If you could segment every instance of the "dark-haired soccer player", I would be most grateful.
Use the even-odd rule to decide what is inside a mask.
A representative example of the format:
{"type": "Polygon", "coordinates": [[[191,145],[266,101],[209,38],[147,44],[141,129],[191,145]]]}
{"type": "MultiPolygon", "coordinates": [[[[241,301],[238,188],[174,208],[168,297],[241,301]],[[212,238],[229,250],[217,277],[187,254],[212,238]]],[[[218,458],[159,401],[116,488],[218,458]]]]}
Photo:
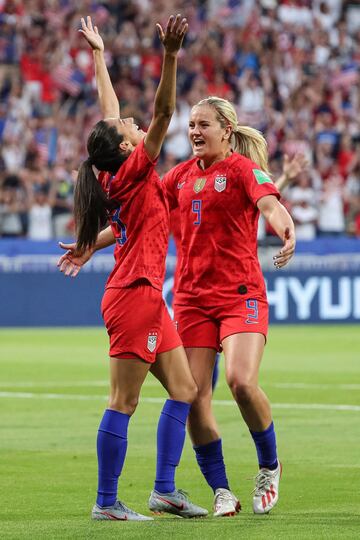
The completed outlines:
{"type": "Polygon", "coordinates": [[[126,455],[128,423],[137,406],[140,390],[149,369],[168,391],[169,397],[163,408],[158,425],[156,482],[149,500],[150,509],[157,512],[166,511],[184,517],[205,516],[207,511],[193,504],[181,490],[176,490],[174,480],[176,467],[179,462],[185,438],[185,428],[190,406],[197,392],[180,339],[166,309],[162,296],[169,227],[169,211],[162,184],[154,169],[175,105],[176,73],[177,55],[187,29],[187,22],[178,15],[170,18],[165,31],[157,24],[158,33],[164,49],[162,73],[155,99],[153,117],[146,135],[130,118],[121,119],[118,101],[111,85],[103,54],[104,45],[96,27],[93,28],[91,18],[83,19],[81,32],[93,49],[98,90],[104,119],[96,124],[89,136],[87,143],[88,157],[80,166],[75,190],[74,211],[77,233],[76,253],[80,256],[95,245],[100,228],[109,219],[115,240],[115,266],[108,279],[101,307],[103,316],[110,340],[110,390],[109,405],[101,421],[97,437],[98,479],[97,501],[92,511],[93,520],[146,520],[151,519],[130,509],[117,499],[118,481],[126,455]],[[100,173],[97,178],[94,173],[94,165],[100,173]]]}

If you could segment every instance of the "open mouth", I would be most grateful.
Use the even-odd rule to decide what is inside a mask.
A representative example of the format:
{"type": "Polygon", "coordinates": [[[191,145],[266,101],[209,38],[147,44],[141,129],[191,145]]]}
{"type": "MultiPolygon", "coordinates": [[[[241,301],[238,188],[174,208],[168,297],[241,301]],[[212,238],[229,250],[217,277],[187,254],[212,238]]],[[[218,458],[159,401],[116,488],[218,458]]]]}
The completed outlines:
{"type": "Polygon", "coordinates": [[[205,141],[204,141],[201,139],[196,139],[194,140],[193,141],[193,146],[196,148],[200,148],[205,145],[205,141]]]}

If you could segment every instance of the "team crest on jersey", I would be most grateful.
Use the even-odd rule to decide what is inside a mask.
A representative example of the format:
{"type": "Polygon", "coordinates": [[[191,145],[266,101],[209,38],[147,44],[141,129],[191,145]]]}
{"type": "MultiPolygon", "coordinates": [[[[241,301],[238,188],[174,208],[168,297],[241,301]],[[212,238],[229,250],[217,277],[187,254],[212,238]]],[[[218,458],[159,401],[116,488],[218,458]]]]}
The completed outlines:
{"type": "Polygon", "coordinates": [[[214,187],[217,192],[221,192],[225,190],[227,181],[226,176],[216,176],[214,182],[214,187]]]}
{"type": "Polygon", "coordinates": [[[157,332],[150,332],[148,336],[147,344],[147,348],[150,352],[154,352],[156,348],[157,340],[157,332]]]}
{"type": "Polygon", "coordinates": [[[202,178],[197,178],[194,184],[193,188],[195,192],[195,193],[199,193],[204,187],[206,183],[206,178],[200,177],[202,178]]]}

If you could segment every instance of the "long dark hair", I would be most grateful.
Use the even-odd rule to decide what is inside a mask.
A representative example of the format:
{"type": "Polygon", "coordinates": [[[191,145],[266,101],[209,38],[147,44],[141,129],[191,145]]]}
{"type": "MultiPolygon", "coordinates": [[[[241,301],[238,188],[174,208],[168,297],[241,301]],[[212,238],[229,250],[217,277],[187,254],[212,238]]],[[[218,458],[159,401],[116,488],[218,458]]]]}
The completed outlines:
{"type": "Polygon", "coordinates": [[[93,170],[93,164],[99,171],[106,171],[112,174],[116,174],[120,166],[127,158],[129,154],[122,152],[119,146],[123,140],[123,136],[117,132],[116,128],[102,120],[95,125],[88,138],[87,147],[89,158],[80,165],[74,193],[74,214],[77,237],[77,251],[82,252],[95,244],[98,233],[107,221],[107,211],[114,207],[114,203],[108,199],[96,177],[93,170]]]}

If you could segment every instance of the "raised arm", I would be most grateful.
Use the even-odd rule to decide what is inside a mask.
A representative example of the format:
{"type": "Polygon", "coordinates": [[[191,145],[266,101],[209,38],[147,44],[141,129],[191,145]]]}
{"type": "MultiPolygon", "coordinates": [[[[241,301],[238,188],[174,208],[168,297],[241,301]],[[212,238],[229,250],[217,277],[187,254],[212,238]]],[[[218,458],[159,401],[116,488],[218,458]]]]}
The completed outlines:
{"type": "Polygon", "coordinates": [[[156,24],[160,40],[164,48],[162,71],[160,80],[155,97],[153,115],[144,143],[147,153],[150,159],[155,159],[159,155],[166,133],[170,121],[175,108],[176,96],[176,81],[177,55],[179,51],[188,27],[186,19],[181,19],[180,15],[175,16],[171,16],[168,21],[167,26],[164,32],[160,24],[156,24]]]}
{"type": "Polygon", "coordinates": [[[279,237],[283,242],[283,246],[276,256],[274,256],[274,264],[276,268],[280,268],[286,265],[294,254],[295,248],[295,229],[293,221],[290,215],[284,206],[279,202],[275,196],[271,195],[267,195],[258,200],[257,205],[260,211],[279,237]]]}
{"type": "Polygon", "coordinates": [[[120,118],[120,108],[118,99],[113,88],[104,57],[104,44],[102,38],[99,33],[97,26],[93,27],[91,17],[89,16],[85,19],[81,17],[81,24],[82,28],[79,30],[83,35],[93,50],[93,54],[95,69],[96,83],[101,111],[102,115],[104,119],[115,118],[120,118]]]}
{"type": "Polygon", "coordinates": [[[280,192],[286,187],[293,182],[298,175],[308,166],[308,161],[305,156],[301,153],[296,153],[292,160],[289,159],[288,155],[284,155],[283,165],[282,172],[281,176],[275,181],[275,185],[280,192]]]}

